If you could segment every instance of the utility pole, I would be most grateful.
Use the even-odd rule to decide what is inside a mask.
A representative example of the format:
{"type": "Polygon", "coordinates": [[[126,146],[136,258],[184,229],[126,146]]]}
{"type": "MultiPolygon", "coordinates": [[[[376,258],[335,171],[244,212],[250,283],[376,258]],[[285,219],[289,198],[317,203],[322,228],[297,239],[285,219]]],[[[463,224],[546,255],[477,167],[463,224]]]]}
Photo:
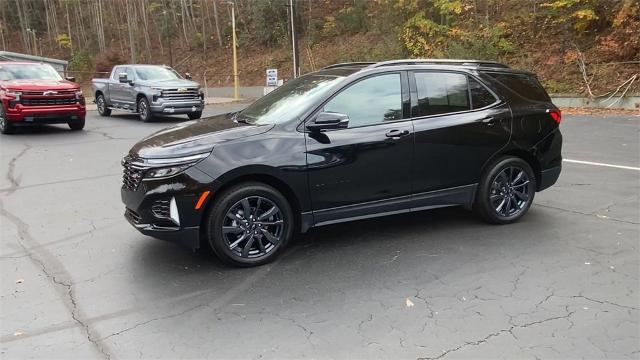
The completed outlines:
{"type": "Polygon", "coordinates": [[[295,6],[294,8],[295,0],[289,0],[289,4],[290,26],[291,39],[292,47],[293,69],[293,78],[299,77],[300,71],[299,60],[297,38],[295,28],[295,6]]]}

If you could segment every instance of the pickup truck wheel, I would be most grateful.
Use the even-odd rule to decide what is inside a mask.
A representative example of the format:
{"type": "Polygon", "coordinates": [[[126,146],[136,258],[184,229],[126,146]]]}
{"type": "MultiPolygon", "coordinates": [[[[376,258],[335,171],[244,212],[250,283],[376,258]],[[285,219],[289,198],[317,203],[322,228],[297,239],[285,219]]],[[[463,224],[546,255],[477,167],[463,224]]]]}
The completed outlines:
{"type": "Polygon", "coordinates": [[[72,131],[78,131],[83,129],[85,125],[85,118],[81,118],[81,119],[74,120],[68,123],[68,125],[72,131]]]}
{"type": "Polygon", "coordinates": [[[196,112],[190,113],[187,114],[189,119],[191,120],[200,119],[202,115],[202,114],[201,110],[200,112],[196,112]]]}
{"type": "Polygon", "coordinates": [[[11,134],[15,133],[15,126],[10,122],[6,119],[5,111],[3,106],[4,105],[0,104],[0,132],[3,134],[11,134]]]}
{"type": "Polygon", "coordinates": [[[97,110],[100,116],[110,116],[112,110],[108,108],[104,96],[100,93],[96,98],[97,110]]]}
{"type": "Polygon", "coordinates": [[[150,110],[148,101],[145,97],[141,97],[138,101],[137,109],[138,111],[139,119],[143,121],[144,122],[150,122],[152,119],[152,115],[150,110]]]}

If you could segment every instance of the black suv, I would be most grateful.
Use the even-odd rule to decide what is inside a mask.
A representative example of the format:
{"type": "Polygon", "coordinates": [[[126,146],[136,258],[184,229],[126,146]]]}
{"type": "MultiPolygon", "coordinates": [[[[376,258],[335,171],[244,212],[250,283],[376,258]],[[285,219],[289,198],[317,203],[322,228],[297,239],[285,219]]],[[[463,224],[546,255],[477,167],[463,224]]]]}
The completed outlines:
{"type": "Polygon", "coordinates": [[[297,232],[305,232],[312,227],[379,216],[457,205],[473,208],[485,221],[497,224],[513,223],[527,212],[536,193],[555,183],[561,171],[561,152],[560,113],[534,75],[495,62],[456,60],[397,60],[377,63],[348,63],[332,65],[290,81],[239,112],[184,123],[160,131],[137,143],[123,160],[124,172],[122,198],[126,206],[125,217],[144,234],[181,243],[193,249],[209,246],[225,262],[241,266],[259,265],[274,259],[297,232]]]}

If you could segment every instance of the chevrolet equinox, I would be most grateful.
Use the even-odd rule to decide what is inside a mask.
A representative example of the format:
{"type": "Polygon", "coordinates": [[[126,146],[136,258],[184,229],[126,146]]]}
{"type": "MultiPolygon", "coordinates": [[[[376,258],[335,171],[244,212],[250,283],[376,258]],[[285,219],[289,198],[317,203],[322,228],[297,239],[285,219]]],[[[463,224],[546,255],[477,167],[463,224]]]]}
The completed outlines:
{"type": "Polygon", "coordinates": [[[544,190],[555,183],[560,174],[562,137],[559,128],[561,114],[533,74],[493,62],[466,60],[395,60],[375,63],[347,63],[332,65],[292,80],[238,112],[182,123],[155,133],[136,144],[122,160],[124,171],[122,191],[126,219],[143,234],[180,243],[192,249],[208,247],[224,262],[239,266],[251,266],[263,264],[277,257],[297,232],[305,232],[313,227],[379,216],[461,205],[473,209],[482,219],[495,224],[514,223],[527,212],[537,191],[544,190]]]}

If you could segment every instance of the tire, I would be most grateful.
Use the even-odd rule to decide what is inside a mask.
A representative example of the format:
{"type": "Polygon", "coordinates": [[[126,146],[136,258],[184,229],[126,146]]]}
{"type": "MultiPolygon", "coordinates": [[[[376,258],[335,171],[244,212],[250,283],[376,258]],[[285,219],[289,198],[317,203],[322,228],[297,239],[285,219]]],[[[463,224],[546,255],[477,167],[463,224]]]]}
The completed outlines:
{"type": "Polygon", "coordinates": [[[7,120],[4,108],[4,107],[0,102],[0,132],[3,134],[14,134],[16,129],[14,124],[7,120]]]}
{"type": "Polygon", "coordinates": [[[142,97],[138,100],[137,107],[138,115],[140,120],[144,122],[148,122],[152,121],[153,117],[153,116],[149,107],[149,103],[146,97],[142,97]]]}
{"type": "Polygon", "coordinates": [[[68,125],[72,131],[79,131],[83,129],[85,125],[85,118],[80,118],[82,119],[74,120],[68,123],[68,125]]]}
{"type": "Polygon", "coordinates": [[[214,253],[226,264],[241,267],[249,267],[265,264],[275,259],[282,251],[293,236],[294,219],[290,204],[282,194],[272,187],[262,183],[251,182],[237,185],[225,191],[219,195],[206,215],[206,233],[209,244],[214,253]],[[245,209],[249,210],[252,214],[247,218],[245,209]]]}
{"type": "Polygon", "coordinates": [[[521,158],[509,156],[497,159],[484,173],[478,188],[474,205],[474,209],[482,219],[493,224],[508,224],[518,221],[529,209],[533,201],[536,189],[536,177],[528,163],[521,158]]]}
{"type": "Polygon", "coordinates": [[[200,119],[202,115],[202,114],[201,110],[200,112],[196,112],[190,113],[187,114],[189,119],[192,120],[200,119]]]}
{"type": "Polygon", "coordinates": [[[96,98],[97,111],[100,116],[107,117],[111,115],[111,110],[107,106],[106,100],[102,94],[99,94],[96,98]]]}

